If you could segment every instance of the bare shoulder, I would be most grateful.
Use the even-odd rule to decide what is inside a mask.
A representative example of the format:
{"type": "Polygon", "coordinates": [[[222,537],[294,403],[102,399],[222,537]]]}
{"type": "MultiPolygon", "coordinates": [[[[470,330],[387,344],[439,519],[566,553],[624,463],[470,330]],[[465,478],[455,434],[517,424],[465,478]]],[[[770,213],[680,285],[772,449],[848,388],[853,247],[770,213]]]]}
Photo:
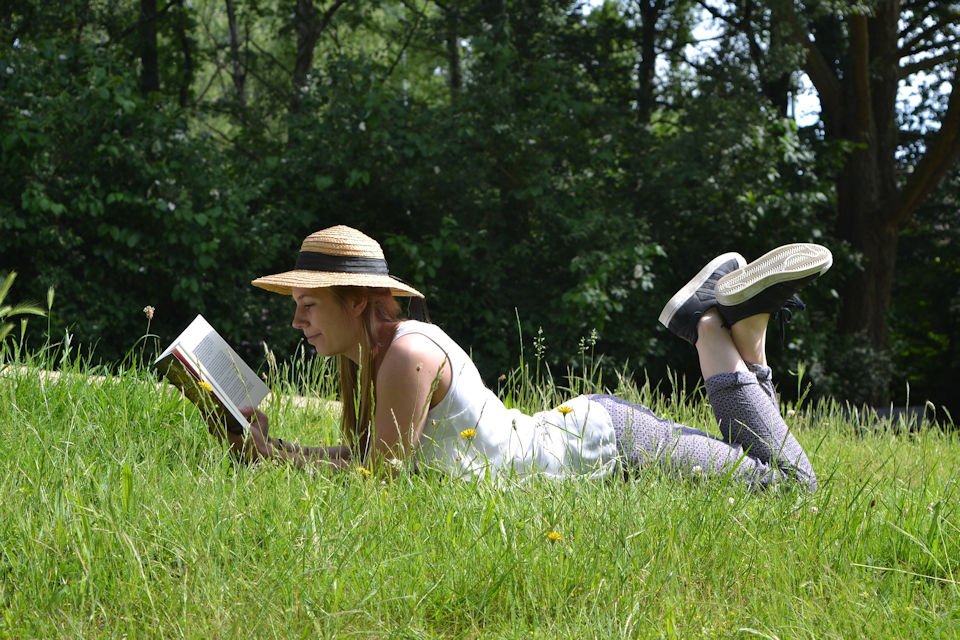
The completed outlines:
{"type": "Polygon", "coordinates": [[[427,394],[431,397],[430,405],[434,406],[444,398],[452,382],[451,366],[446,366],[447,354],[434,342],[422,334],[407,334],[395,340],[385,355],[377,375],[378,393],[386,397],[391,394],[409,394],[416,388],[415,396],[427,394]]]}
{"type": "Polygon", "coordinates": [[[394,341],[384,357],[382,368],[392,371],[407,370],[418,366],[429,369],[435,372],[446,359],[446,355],[435,342],[422,334],[410,333],[402,336],[394,341]]]}

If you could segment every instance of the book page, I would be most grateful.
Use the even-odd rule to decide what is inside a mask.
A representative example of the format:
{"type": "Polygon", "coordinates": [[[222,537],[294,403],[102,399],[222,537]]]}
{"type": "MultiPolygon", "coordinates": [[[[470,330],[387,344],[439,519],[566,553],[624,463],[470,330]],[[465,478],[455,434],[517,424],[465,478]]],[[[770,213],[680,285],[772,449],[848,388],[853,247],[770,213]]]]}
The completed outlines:
{"type": "Polygon", "coordinates": [[[256,374],[216,332],[212,331],[194,348],[193,353],[202,366],[211,383],[216,385],[223,396],[237,408],[256,407],[269,392],[267,388],[256,374]]]}

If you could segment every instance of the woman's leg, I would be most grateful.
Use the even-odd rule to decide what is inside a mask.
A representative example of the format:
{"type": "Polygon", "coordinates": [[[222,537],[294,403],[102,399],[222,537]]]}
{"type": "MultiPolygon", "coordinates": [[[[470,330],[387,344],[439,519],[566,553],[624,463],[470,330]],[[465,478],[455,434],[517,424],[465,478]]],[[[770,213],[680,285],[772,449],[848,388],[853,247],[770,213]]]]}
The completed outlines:
{"type": "Polygon", "coordinates": [[[702,431],[688,427],[658,416],[645,406],[607,395],[592,395],[591,399],[604,407],[611,416],[615,431],[619,453],[631,471],[654,463],[682,475],[719,477],[730,474],[735,478],[757,487],[773,485],[784,478],[779,469],[745,454],[741,446],[728,443],[702,431]]]}
{"type": "Polygon", "coordinates": [[[725,441],[743,448],[750,457],[779,470],[784,474],[801,482],[812,490],[816,488],[815,473],[802,447],[789,430],[782,418],[763,349],[768,315],[748,318],[734,325],[735,331],[727,330],[717,310],[713,309],[705,313],[699,324],[699,339],[697,343],[707,394],[725,441]],[[742,347],[751,362],[746,362],[738,347],[742,347]],[[758,344],[761,351],[754,351],[758,344]]]}
{"type": "MultiPolygon", "coordinates": [[[[785,475],[777,464],[771,464],[773,456],[755,455],[753,451],[744,451],[755,442],[739,429],[729,428],[731,410],[717,416],[725,440],[658,416],[646,407],[611,396],[590,396],[605,408],[612,417],[620,454],[634,469],[654,462],[683,474],[720,476],[729,474],[754,486],[767,486],[781,481],[785,475]]],[[[733,409],[740,413],[763,416],[765,425],[774,415],[779,418],[776,407],[740,355],[716,310],[710,309],[703,314],[698,323],[696,345],[711,401],[713,397],[710,389],[715,389],[720,402],[726,409],[730,404],[728,387],[737,388],[750,383],[752,387],[733,409]],[[750,403],[760,405],[755,410],[750,403]]],[[[768,453],[771,447],[760,447],[762,453],[768,453]]]]}

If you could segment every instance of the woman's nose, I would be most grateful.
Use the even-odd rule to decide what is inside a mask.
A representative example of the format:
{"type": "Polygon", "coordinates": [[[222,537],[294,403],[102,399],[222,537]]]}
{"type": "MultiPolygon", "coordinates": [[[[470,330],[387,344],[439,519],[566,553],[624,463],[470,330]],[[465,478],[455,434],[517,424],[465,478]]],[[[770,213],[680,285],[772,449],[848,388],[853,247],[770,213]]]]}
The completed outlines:
{"type": "Polygon", "coordinates": [[[295,329],[301,329],[305,324],[304,320],[301,315],[299,308],[295,313],[293,318],[292,325],[295,329]]]}

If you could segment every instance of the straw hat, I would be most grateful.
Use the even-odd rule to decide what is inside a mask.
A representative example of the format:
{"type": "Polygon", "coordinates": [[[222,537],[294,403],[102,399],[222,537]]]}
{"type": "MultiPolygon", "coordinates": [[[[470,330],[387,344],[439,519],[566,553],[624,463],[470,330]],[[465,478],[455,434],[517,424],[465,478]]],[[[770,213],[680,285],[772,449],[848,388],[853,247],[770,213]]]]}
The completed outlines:
{"type": "Polygon", "coordinates": [[[335,286],[354,286],[388,288],[394,296],[424,298],[423,294],[396,278],[390,276],[382,249],[375,240],[355,229],[342,225],[338,225],[311,234],[303,241],[296,265],[293,270],[277,274],[264,276],[251,282],[254,286],[279,294],[290,295],[293,288],[317,288],[335,286]]]}

